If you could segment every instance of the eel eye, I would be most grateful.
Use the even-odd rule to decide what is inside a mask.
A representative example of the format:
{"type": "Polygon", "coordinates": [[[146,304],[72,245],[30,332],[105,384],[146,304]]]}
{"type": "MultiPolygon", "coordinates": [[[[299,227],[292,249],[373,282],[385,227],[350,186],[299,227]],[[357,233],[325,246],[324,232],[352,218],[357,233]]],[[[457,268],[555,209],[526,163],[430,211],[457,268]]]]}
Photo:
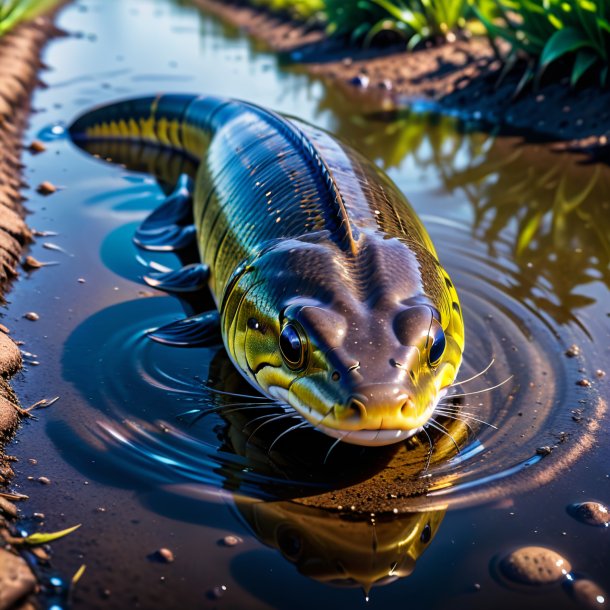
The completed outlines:
{"type": "Polygon", "coordinates": [[[285,325],[281,332],[279,340],[279,345],[281,353],[287,365],[292,369],[299,369],[304,367],[306,356],[306,348],[305,343],[302,339],[300,334],[294,324],[289,323],[285,325]]]}
{"type": "Polygon", "coordinates": [[[442,329],[438,329],[435,335],[432,339],[432,343],[430,347],[428,355],[428,359],[430,366],[436,366],[439,362],[445,350],[446,344],[446,340],[445,335],[442,329]]]}

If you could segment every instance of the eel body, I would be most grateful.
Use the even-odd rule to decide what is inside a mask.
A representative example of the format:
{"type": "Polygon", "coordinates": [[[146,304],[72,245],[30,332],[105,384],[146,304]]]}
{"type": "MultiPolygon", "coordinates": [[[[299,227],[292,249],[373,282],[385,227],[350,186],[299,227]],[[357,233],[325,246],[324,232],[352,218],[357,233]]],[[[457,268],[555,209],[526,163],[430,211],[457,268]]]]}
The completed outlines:
{"type": "MultiPolygon", "coordinates": [[[[295,409],[303,418],[327,434],[351,443],[370,445],[390,444],[413,435],[428,423],[440,398],[454,381],[461,361],[464,342],[463,320],[456,290],[438,259],[429,236],[402,193],[380,169],[349,146],[324,131],[292,117],[286,117],[247,102],[206,96],[161,95],[118,102],[98,108],[78,118],[69,130],[74,141],[95,148],[95,141],[126,140],[170,148],[196,159],[198,167],[187,221],[180,202],[188,198],[184,189],[145,222],[136,239],[143,247],[169,249],[196,240],[201,262],[218,309],[177,328],[177,335],[204,337],[220,336],[234,364],[260,392],[295,409]]],[[[186,274],[178,272],[178,283],[198,283],[186,274]]]]}

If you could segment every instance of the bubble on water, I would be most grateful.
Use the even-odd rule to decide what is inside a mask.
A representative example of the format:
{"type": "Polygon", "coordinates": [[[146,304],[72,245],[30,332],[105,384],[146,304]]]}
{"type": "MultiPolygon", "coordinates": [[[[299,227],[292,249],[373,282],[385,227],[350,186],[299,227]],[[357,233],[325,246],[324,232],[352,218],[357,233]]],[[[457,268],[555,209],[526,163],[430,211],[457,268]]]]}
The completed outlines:
{"type": "Polygon", "coordinates": [[[62,122],[56,122],[42,128],[38,133],[37,136],[39,139],[46,142],[64,139],[67,136],[68,132],[67,126],[62,122]]]}

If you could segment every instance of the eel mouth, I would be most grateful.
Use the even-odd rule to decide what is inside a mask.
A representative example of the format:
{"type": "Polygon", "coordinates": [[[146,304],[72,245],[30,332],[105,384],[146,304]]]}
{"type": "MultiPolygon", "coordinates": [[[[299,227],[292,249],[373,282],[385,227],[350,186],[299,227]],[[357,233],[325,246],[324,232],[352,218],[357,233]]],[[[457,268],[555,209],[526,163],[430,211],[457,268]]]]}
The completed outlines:
{"type": "Polygon", "coordinates": [[[276,386],[271,386],[268,392],[269,396],[286,406],[292,408],[317,429],[329,436],[350,444],[365,446],[383,446],[393,444],[407,439],[419,433],[431,418],[438,403],[447,393],[448,388],[442,388],[430,402],[423,413],[418,419],[419,425],[409,428],[379,428],[344,429],[332,427],[321,422],[327,417],[303,405],[294,404],[294,400],[289,400],[287,389],[276,386]]]}

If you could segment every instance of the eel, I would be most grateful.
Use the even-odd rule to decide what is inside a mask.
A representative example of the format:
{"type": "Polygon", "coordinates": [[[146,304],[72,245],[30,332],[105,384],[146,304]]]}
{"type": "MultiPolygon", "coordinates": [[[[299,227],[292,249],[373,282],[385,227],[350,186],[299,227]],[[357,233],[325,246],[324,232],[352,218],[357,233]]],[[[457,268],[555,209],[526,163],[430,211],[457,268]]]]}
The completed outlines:
{"type": "Polygon", "coordinates": [[[437,405],[457,377],[464,346],[463,317],[455,287],[439,260],[429,235],[401,191],[381,169],[340,139],[299,119],[282,115],[249,102],[210,96],[166,94],[114,102],[94,109],[75,120],[69,129],[73,142],[94,152],[96,142],[125,141],[174,149],[198,163],[195,180],[182,176],[173,194],[142,223],[133,238],[138,245],[149,250],[175,250],[196,244],[201,261],[173,271],[148,273],[144,279],[151,285],[167,291],[199,290],[207,284],[218,309],[175,322],[153,332],[151,338],[175,345],[209,345],[222,342],[235,366],[260,393],[294,410],[318,430],[344,442],[372,446],[392,444],[413,436],[429,424],[437,405]]]}

